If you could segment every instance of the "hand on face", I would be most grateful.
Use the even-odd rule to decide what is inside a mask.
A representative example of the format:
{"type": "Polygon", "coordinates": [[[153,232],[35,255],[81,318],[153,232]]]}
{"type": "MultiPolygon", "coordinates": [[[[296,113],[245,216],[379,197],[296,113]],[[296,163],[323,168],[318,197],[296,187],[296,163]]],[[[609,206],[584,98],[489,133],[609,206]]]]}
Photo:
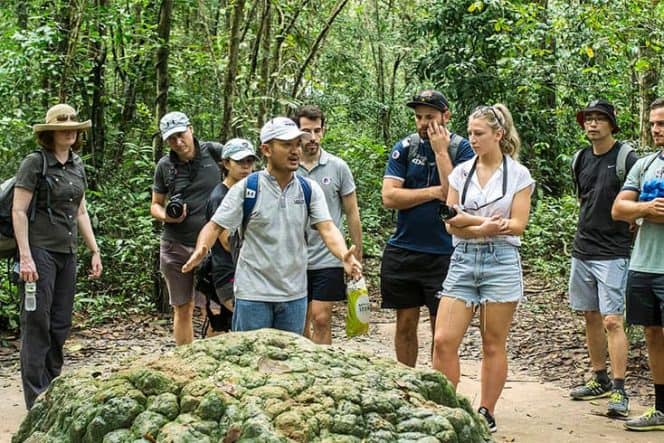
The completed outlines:
{"type": "Polygon", "coordinates": [[[427,129],[427,135],[430,142],[432,148],[435,153],[439,155],[446,153],[450,143],[450,133],[446,127],[438,122],[434,120],[429,125],[427,129]]]}

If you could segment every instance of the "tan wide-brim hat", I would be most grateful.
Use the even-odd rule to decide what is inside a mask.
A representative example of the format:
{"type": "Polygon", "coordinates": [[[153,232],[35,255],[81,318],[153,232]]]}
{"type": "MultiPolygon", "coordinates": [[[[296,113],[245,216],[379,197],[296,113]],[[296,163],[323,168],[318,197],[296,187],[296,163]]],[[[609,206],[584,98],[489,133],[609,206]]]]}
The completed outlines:
{"type": "Polygon", "coordinates": [[[47,111],[44,124],[37,124],[33,125],[33,129],[34,133],[46,131],[71,130],[81,130],[91,128],[91,119],[80,123],[78,120],[78,114],[74,108],[66,104],[59,104],[52,107],[47,111]]]}

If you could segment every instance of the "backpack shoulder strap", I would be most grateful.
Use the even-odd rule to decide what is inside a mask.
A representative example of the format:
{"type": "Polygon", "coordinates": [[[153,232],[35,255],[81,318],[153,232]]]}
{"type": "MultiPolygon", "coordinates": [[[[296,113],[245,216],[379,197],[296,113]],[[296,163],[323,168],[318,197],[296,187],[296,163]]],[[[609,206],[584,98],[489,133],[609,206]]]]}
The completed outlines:
{"type": "Polygon", "coordinates": [[[297,179],[300,183],[304,196],[305,201],[307,209],[307,215],[310,211],[311,202],[312,194],[312,189],[310,184],[307,179],[303,177],[296,174],[297,179]]]}
{"type": "Polygon", "coordinates": [[[580,198],[580,193],[578,177],[578,172],[577,168],[580,155],[587,148],[583,148],[575,152],[573,156],[570,164],[573,184],[574,185],[574,189],[576,193],[578,198],[580,198]]]}
{"type": "Polygon", "coordinates": [[[627,158],[630,153],[634,151],[633,146],[627,142],[621,141],[619,147],[619,151],[617,156],[616,167],[616,174],[620,182],[624,182],[626,175],[626,164],[627,158]]]}
{"type": "Polygon", "coordinates": [[[245,193],[243,203],[242,230],[242,237],[250,218],[250,216],[255,206],[257,199],[258,195],[259,181],[259,177],[258,172],[254,172],[247,177],[245,193]]]}
{"type": "Polygon", "coordinates": [[[656,152],[644,158],[647,158],[647,161],[644,160],[644,166],[641,171],[640,178],[641,185],[643,185],[643,179],[646,173],[654,161],[658,158],[660,154],[659,152],[656,152]]]}
{"type": "Polygon", "coordinates": [[[414,133],[408,136],[406,140],[408,144],[408,164],[410,164],[412,160],[416,157],[421,139],[418,133],[414,133]]]}
{"type": "Polygon", "coordinates": [[[463,139],[464,138],[454,132],[451,136],[450,143],[448,147],[448,152],[450,160],[453,164],[457,156],[460,145],[463,139]]]}

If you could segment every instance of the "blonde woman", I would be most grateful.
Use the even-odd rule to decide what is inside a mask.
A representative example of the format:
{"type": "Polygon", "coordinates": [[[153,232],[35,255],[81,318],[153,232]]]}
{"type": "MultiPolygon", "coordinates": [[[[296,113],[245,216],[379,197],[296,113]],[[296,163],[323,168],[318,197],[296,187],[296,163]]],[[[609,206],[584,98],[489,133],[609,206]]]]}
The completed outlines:
{"type": "Polygon", "coordinates": [[[519,253],[520,238],[527,224],[534,182],[528,170],[516,160],[520,145],[520,140],[509,111],[503,104],[492,106],[481,106],[474,110],[468,121],[468,136],[476,156],[455,168],[450,175],[447,204],[455,209],[444,218],[446,228],[453,237],[455,250],[451,258],[450,267],[441,292],[434,339],[433,367],[441,371],[456,387],[460,377],[458,349],[475,312],[479,310],[482,340],[481,392],[479,413],[484,416],[491,432],[497,431],[494,409],[507,377],[506,342],[512,318],[518,303],[523,297],[522,271],[519,253]]]}

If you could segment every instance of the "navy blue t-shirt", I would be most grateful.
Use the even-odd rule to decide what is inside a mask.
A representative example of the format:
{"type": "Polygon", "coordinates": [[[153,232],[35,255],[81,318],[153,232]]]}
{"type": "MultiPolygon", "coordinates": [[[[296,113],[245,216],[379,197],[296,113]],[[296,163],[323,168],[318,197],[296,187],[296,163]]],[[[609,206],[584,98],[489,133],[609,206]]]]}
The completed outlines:
{"type": "MultiPolygon", "coordinates": [[[[396,231],[388,241],[389,245],[413,251],[441,255],[451,255],[453,249],[451,236],[447,233],[439,217],[439,210],[441,202],[437,200],[433,200],[407,209],[398,211],[396,231]]],[[[391,152],[384,177],[403,181],[403,189],[417,189],[440,185],[440,181],[433,151],[428,140],[422,140],[419,146],[417,154],[408,165],[408,157],[409,147],[404,145],[405,139],[396,143],[391,152]]],[[[469,142],[464,138],[459,145],[456,156],[452,161],[453,167],[472,158],[474,153],[469,142]]]]}

